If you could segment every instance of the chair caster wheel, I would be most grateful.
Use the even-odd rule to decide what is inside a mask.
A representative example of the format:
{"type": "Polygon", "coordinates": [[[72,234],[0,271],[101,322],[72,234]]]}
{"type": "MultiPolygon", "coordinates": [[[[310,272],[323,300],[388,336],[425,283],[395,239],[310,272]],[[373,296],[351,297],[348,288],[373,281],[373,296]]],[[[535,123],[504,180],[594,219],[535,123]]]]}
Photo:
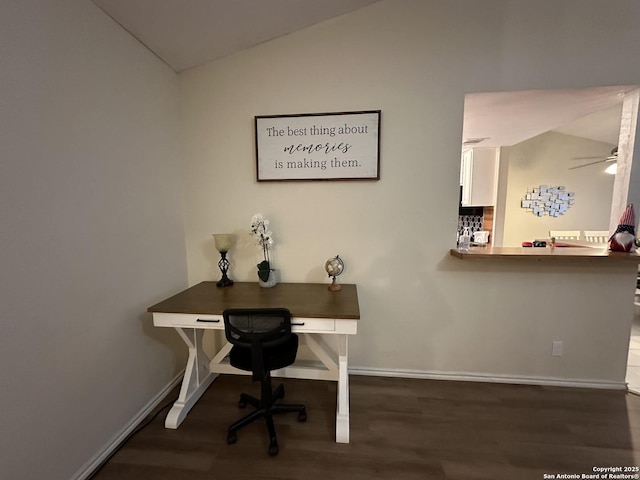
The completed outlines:
{"type": "Polygon", "coordinates": [[[279,452],[279,447],[277,441],[274,440],[270,443],[268,452],[270,456],[274,456],[278,454],[279,452]]]}
{"type": "Polygon", "coordinates": [[[307,416],[306,411],[303,411],[299,413],[298,417],[298,421],[301,422],[306,422],[307,418],[307,416]]]}
{"type": "Polygon", "coordinates": [[[237,436],[236,432],[229,432],[227,438],[227,443],[230,444],[235,444],[237,441],[237,436]]]}

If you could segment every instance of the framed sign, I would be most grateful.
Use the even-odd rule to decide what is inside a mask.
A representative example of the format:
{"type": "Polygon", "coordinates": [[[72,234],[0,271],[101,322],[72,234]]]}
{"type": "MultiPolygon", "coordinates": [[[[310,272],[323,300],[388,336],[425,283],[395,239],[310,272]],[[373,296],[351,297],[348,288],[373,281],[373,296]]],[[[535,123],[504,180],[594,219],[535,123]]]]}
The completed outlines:
{"type": "Polygon", "coordinates": [[[286,115],[255,116],[257,181],[332,180],[350,180],[359,179],[378,180],[380,163],[379,153],[380,139],[380,110],[352,112],[286,115]]]}

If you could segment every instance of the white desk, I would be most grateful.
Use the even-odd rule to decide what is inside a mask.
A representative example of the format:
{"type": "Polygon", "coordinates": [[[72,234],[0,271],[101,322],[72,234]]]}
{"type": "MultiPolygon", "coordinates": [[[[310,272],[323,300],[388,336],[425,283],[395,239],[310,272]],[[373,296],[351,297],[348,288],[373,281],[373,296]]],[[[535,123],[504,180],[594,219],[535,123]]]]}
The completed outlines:
{"type": "Polygon", "coordinates": [[[193,406],[220,373],[248,374],[231,366],[226,358],[232,346],[228,342],[210,359],[203,350],[202,341],[205,330],[225,330],[221,312],[228,308],[248,308],[281,307],[288,308],[292,315],[292,330],[298,334],[318,360],[313,364],[295,364],[289,367],[273,372],[273,376],[337,381],[336,442],[349,444],[348,335],[356,335],[358,321],[360,317],[356,286],[351,284],[342,285],[342,291],[330,292],[327,284],[284,283],[271,288],[262,288],[256,283],[237,282],[231,287],[218,288],[215,282],[203,282],[148,308],[153,315],[154,327],[173,327],[188,347],[189,354],[179,396],[165,419],[165,427],[174,429],[178,427],[193,406]],[[330,348],[321,336],[316,334],[337,335],[337,352],[330,348]]]}

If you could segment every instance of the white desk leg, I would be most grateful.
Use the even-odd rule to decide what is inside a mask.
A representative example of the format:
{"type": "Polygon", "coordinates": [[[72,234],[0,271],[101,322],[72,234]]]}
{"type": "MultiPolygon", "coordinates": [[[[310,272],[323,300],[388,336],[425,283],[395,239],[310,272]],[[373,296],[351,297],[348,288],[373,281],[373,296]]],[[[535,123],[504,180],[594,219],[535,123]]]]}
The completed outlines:
{"type": "Polygon", "coordinates": [[[349,389],[348,366],[348,335],[338,335],[338,369],[339,373],[337,393],[336,430],[336,443],[349,443],[349,389]]]}
{"type": "Polygon", "coordinates": [[[175,429],[180,425],[192,407],[202,395],[217,376],[217,374],[210,373],[209,360],[202,347],[202,341],[204,330],[200,329],[189,329],[175,328],[179,335],[187,345],[189,350],[189,354],[178,400],[176,401],[166,417],[165,424],[165,428],[175,429]]]}

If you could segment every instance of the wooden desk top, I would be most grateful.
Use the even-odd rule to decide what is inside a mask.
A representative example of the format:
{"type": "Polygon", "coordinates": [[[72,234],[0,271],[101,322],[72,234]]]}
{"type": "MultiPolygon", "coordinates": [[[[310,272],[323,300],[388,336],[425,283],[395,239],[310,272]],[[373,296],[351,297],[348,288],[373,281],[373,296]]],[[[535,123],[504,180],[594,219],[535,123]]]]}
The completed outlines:
{"type": "Polygon", "coordinates": [[[253,282],[237,282],[231,287],[217,287],[214,281],[205,281],[189,288],[147,309],[150,313],[176,313],[221,315],[226,308],[260,308],[283,307],[289,309],[293,317],[314,318],[360,319],[356,285],[343,283],[341,291],[333,292],[328,290],[328,284],[298,283],[280,283],[270,288],[264,288],[253,282]]]}
{"type": "Polygon", "coordinates": [[[626,262],[640,264],[640,255],[633,253],[611,252],[606,245],[599,248],[559,247],[552,248],[548,247],[473,247],[467,252],[462,253],[456,249],[450,249],[450,255],[465,260],[535,261],[540,262],[564,262],[579,263],[584,262],[618,264],[626,262]]]}

